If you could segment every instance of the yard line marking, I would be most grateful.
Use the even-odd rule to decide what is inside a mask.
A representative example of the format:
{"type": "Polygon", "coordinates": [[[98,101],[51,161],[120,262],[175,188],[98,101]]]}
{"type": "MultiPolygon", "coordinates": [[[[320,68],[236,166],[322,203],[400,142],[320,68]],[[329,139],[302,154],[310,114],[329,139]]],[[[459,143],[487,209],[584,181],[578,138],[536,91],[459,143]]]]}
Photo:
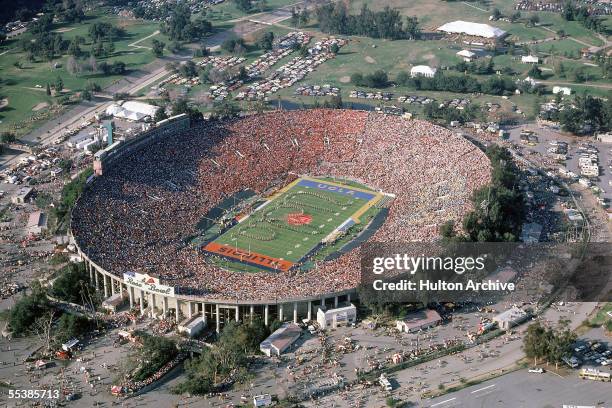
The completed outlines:
{"type": "Polygon", "coordinates": [[[431,405],[430,408],[446,403],[452,401],[456,399],[456,397],[450,399],[431,405]]]}
{"type": "Polygon", "coordinates": [[[485,390],[496,386],[496,384],[492,384],[492,385],[485,387],[482,388],[477,390],[472,391],[471,394],[473,394],[477,392],[485,390]]]}

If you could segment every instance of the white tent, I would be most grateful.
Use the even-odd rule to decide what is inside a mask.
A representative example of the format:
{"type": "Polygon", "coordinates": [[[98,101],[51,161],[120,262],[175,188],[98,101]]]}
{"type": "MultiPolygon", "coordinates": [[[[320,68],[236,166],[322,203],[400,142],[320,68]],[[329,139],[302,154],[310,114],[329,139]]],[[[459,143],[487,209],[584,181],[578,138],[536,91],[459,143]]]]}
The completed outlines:
{"type": "Polygon", "coordinates": [[[106,110],[106,114],[112,116],[132,121],[141,121],[147,117],[154,118],[155,114],[160,108],[156,106],[134,101],[129,101],[124,103],[120,106],[116,104],[109,106],[106,110]]]}
{"type": "Polygon", "coordinates": [[[433,77],[438,69],[423,65],[417,65],[412,68],[410,73],[411,77],[422,76],[429,77],[433,77]]]}
{"type": "Polygon", "coordinates": [[[116,104],[112,104],[105,110],[106,114],[110,116],[114,116],[118,114],[123,111],[123,108],[120,106],[116,104]]]}
{"type": "Polygon", "coordinates": [[[141,114],[145,116],[154,117],[156,113],[160,108],[160,107],[136,101],[128,101],[122,104],[122,108],[129,111],[134,112],[141,114]]]}
{"type": "Polygon", "coordinates": [[[535,56],[529,55],[527,56],[522,56],[521,58],[521,62],[523,63],[538,64],[539,62],[539,58],[535,56]]]}
{"type": "Polygon", "coordinates": [[[507,34],[506,32],[496,27],[491,26],[487,24],[476,23],[461,21],[454,21],[445,24],[438,28],[439,31],[442,31],[447,33],[462,34],[487,38],[500,38],[507,34]]]}
{"type": "Polygon", "coordinates": [[[469,62],[470,61],[476,56],[476,53],[466,49],[465,49],[456,53],[456,55],[463,58],[464,60],[469,62]]]}

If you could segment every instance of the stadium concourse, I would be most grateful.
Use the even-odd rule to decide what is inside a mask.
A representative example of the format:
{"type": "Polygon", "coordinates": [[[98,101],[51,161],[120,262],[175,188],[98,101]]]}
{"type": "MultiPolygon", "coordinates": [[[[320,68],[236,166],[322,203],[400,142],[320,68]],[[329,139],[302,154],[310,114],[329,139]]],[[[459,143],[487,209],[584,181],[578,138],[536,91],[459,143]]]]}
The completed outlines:
{"type": "Polygon", "coordinates": [[[158,137],[151,136],[147,145],[123,155],[84,191],[73,210],[71,226],[73,236],[95,284],[107,297],[127,292],[132,306],[152,315],[174,315],[177,321],[200,313],[205,321],[215,321],[217,328],[228,319],[248,319],[255,315],[262,316],[266,324],[274,317],[284,321],[292,307],[293,320],[311,316],[314,306],[349,301],[360,280],[360,261],[358,248],[342,254],[334,260],[318,262],[309,270],[238,272],[219,267],[197,247],[188,244],[190,238],[201,233],[196,226],[212,207],[236,192],[250,189],[263,196],[273,193],[300,176],[345,178],[393,195],[384,224],[377,229],[372,239],[384,242],[433,241],[439,237],[439,227],[448,220],[460,220],[471,207],[471,193],[490,181],[490,164],[485,154],[461,136],[428,122],[353,110],[317,110],[279,111],[222,122],[209,122],[158,137]]]}

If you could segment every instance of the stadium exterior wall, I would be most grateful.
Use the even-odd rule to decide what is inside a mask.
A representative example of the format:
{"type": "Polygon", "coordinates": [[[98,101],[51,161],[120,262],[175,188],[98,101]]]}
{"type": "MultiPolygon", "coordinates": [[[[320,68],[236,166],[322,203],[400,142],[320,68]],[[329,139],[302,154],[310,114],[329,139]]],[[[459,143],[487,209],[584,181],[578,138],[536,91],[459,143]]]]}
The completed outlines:
{"type": "Polygon", "coordinates": [[[123,290],[127,291],[131,308],[139,305],[141,315],[147,314],[152,317],[166,317],[173,308],[177,324],[196,315],[200,314],[206,324],[215,323],[218,332],[223,322],[227,321],[228,309],[233,320],[240,321],[252,320],[256,314],[262,316],[266,326],[275,319],[297,323],[302,319],[316,320],[316,310],[321,306],[327,305],[337,307],[340,303],[349,302],[356,297],[356,289],[333,293],[327,293],[312,297],[277,299],[248,300],[232,299],[211,299],[204,297],[184,295],[165,296],[149,291],[127,285],[123,279],[108,271],[90,259],[80,248],[76,242],[74,244],[78,254],[84,262],[91,281],[95,288],[103,293],[105,299],[123,290]],[[270,310],[273,305],[275,311],[270,310]],[[221,316],[222,311],[226,317],[221,316]]]}
{"type": "MultiPolygon", "coordinates": [[[[318,307],[333,304],[336,308],[340,302],[350,302],[356,296],[356,288],[340,292],[322,294],[311,297],[279,299],[264,299],[256,301],[233,299],[211,299],[197,296],[176,294],[172,296],[166,296],[129,285],[122,278],[103,268],[92,260],[81,250],[70,228],[70,233],[78,254],[85,263],[92,284],[103,293],[105,299],[123,290],[128,291],[130,307],[140,306],[141,315],[146,313],[153,317],[166,317],[173,308],[177,323],[190,319],[199,313],[206,324],[214,322],[219,332],[222,321],[227,321],[228,310],[236,321],[253,319],[256,309],[260,309],[265,324],[268,325],[274,318],[271,307],[275,309],[276,318],[281,321],[292,320],[296,323],[301,319],[316,319],[316,311],[318,307]],[[225,319],[220,315],[224,313],[225,319]]],[[[121,157],[142,148],[164,136],[190,127],[189,116],[182,114],[157,123],[155,127],[128,141],[115,144],[109,149],[102,150],[96,153],[94,161],[94,171],[96,176],[103,176],[104,172],[116,164],[121,157]]]]}

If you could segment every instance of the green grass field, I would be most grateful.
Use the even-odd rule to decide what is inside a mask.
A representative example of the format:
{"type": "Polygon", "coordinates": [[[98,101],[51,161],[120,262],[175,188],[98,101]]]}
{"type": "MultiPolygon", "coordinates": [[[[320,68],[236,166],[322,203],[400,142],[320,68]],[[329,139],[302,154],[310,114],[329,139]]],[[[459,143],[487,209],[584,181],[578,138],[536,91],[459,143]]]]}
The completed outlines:
{"type": "MultiPolygon", "coordinates": [[[[28,39],[31,35],[26,33],[18,39],[7,41],[0,50],[0,72],[2,72],[2,83],[0,87],[0,99],[7,99],[8,105],[0,111],[0,131],[13,131],[18,135],[26,133],[42,121],[48,119],[49,108],[56,102],[56,98],[46,95],[45,90],[46,83],[54,83],[59,76],[64,83],[65,95],[83,90],[89,81],[94,82],[103,87],[121,79],[122,76],[105,76],[98,73],[84,72],[69,74],[66,69],[67,54],[49,61],[28,62],[20,46],[21,39],[28,39]],[[17,66],[18,61],[21,65],[17,66]]],[[[90,26],[98,22],[107,22],[125,29],[126,34],[115,41],[115,51],[111,57],[97,58],[98,62],[106,61],[110,63],[119,60],[125,62],[128,70],[135,71],[154,60],[154,56],[149,49],[133,47],[130,44],[155,32],[160,27],[158,22],[124,19],[101,10],[88,15],[86,20],[78,24],[55,24],[53,30],[61,33],[66,41],[81,35],[87,42],[81,46],[83,51],[89,51],[93,45],[87,34],[90,26]]],[[[155,38],[170,44],[166,37],[158,33],[155,38]]],[[[144,42],[137,45],[146,46],[151,45],[144,42]]],[[[88,58],[84,56],[80,62],[85,62],[88,58]]]]}
{"type": "MultiPolygon", "coordinates": [[[[295,263],[299,261],[316,247],[321,241],[352,216],[378,196],[375,192],[365,193],[368,197],[347,195],[307,185],[300,185],[301,179],[272,198],[266,206],[260,208],[246,219],[231,228],[215,240],[213,243],[239,249],[247,253],[257,253],[273,258],[286,260],[295,263]]],[[[344,186],[339,188],[351,190],[351,187],[344,186]]],[[[331,182],[325,182],[326,186],[331,186],[331,182]]],[[[359,190],[366,190],[363,186],[359,190]]]]}

